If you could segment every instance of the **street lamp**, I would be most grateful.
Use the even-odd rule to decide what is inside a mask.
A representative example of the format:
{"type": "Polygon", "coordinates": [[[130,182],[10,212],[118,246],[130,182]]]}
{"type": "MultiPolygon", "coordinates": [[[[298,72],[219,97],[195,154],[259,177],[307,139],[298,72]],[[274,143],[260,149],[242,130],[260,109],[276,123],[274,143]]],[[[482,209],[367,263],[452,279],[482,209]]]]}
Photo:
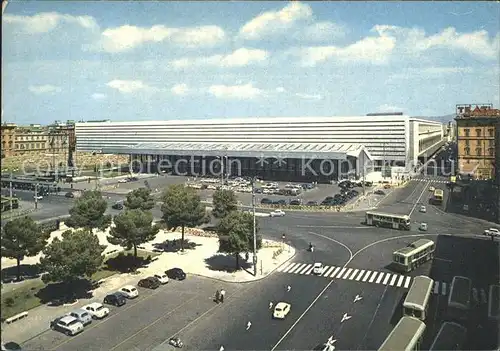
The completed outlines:
{"type": "Polygon", "coordinates": [[[257,252],[256,223],[255,202],[255,182],[256,178],[252,176],[252,182],[251,180],[252,188],[252,204],[253,224],[253,256],[254,276],[258,275],[257,274],[257,252]]]}

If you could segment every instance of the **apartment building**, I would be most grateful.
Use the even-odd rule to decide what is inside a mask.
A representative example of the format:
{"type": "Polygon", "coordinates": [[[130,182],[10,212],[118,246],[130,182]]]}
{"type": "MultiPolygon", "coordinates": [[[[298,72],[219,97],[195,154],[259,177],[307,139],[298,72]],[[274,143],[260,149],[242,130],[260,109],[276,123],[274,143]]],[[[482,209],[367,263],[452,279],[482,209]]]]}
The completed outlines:
{"type": "Polygon", "coordinates": [[[10,157],[14,155],[15,149],[15,137],[16,125],[11,123],[5,123],[0,126],[1,134],[1,155],[2,159],[5,157],[10,157]]]}
{"type": "Polygon", "coordinates": [[[498,137],[499,133],[497,129],[500,121],[500,109],[494,109],[492,104],[463,104],[456,107],[456,117],[458,152],[458,163],[459,173],[465,175],[469,175],[475,179],[493,179],[495,176],[495,161],[498,157],[496,156],[499,143],[498,137]]]}

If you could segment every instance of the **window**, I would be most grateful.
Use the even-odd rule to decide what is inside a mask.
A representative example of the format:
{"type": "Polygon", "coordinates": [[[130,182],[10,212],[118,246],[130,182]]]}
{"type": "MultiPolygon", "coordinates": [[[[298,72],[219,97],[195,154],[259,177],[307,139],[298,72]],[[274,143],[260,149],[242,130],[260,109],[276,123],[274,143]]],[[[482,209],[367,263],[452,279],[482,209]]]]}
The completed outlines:
{"type": "Polygon", "coordinates": [[[489,140],[489,147],[494,148],[495,146],[495,140],[493,139],[491,140],[489,140]]]}
{"type": "Polygon", "coordinates": [[[491,128],[489,130],[488,128],[488,133],[490,137],[494,137],[494,130],[495,129],[491,128]]]}
{"type": "Polygon", "coordinates": [[[19,149],[20,147],[20,145],[18,144],[16,144],[16,149],[19,149]]]}
{"type": "Polygon", "coordinates": [[[489,156],[494,156],[494,148],[492,147],[491,146],[488,150],[489,156]]]}
{"type": "Polygon", "coordinates": [[[476,129],[476,133],[477,137],[480,137],[481,135],[481,129],[476,129]]]}
{"type": "Polygon", "coordinates": [[[464,128],[464,133],[466,137],[469,137],[470,135],[470,129],[466,128],[465,130],[464,128]]]}
{"type": "Polygon", "coordinates": [[[469,139],[465,139],[465,143],[467,147],[469,147],[470,141],[469,139]]]}
{"type": "Polygon", "coordinates": [[[470,154],[470,147],[466,146],[464,150],[465,151],[465,155],[469,156],[470,154]]]}
{"type": "Polygon", "coordinates": [[[481,147],[477,147],[476,150],[476,154],[477,156],[481,156],[482,154],[482,149],[481,147]]]}

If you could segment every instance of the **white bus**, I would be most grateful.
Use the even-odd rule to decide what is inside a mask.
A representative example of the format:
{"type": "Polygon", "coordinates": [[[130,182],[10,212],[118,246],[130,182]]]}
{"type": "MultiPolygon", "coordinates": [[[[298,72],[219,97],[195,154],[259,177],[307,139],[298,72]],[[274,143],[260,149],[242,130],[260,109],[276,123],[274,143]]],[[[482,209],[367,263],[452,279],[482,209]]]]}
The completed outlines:
{"type": "Polygon", "coordinates": [[[386,227],[394,229],[405,230],[410,230],[411,226],[410,217],[407,215],[402,215],[385,213],[368,211],[365,216],[365,221],[366,225],[381,227],[386,227]]]}
{"type": "Polygon", "coordinates": [[[434,280],[429,277],[425,276],[418,276],[413,279],[412,284],[406,297],[403,303],[403,315],[417,318],[423,321],[426,319],[426,315],[429,303],[429,299],[434,285],[434,280]]]}
{"type": "Polygon", "coordinates": [[[385,340],[381,347],[377,350],[382,351],[406,351],[419,350],[426,327],[424,323],[418,319],[411,317],[402,317],[401,319],[385,340]]]}
{"type": "Polygon", "coordinates": [[[456,321],[461,321],[466,322],[468,319],[471,306],[471,297],[472,283],[470,279],[466,277],[460,276],[455,276],[452,281],[450,290],[448,300],[447,314],[450,319],[456,321]]]}
{"type": "Polygon", "coordinates": [[[491,285],[489,288],[488,314],[489,319],[493,321],[500,321],[500,285],[491,285]]]}
{"type": "Polygon", "coordinates": [[[467,329],[459,324],[452,322],[444,322],[442,325],[429,350],[431,351],[438,350],[448,351],[449,350],[463,350],[463,346],[466,340],[467,336],[467,329]]]}
{"type": "Polygon", "coordinates": [[[405,272],[409,272],[424,263],[430,260],[434,257],[435,244],[432,240],[424,239],[420,239],[405,247],[394,252],[393,253],[393,262],[392,264],[396,270],[405,272]]]}

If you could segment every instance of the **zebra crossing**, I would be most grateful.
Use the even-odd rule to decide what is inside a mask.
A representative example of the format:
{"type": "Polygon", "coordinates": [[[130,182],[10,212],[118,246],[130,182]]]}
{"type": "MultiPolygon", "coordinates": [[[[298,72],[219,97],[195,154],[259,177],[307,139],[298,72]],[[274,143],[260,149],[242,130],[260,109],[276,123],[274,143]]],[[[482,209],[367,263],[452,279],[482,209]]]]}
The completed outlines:
{"type": "MultiPolygon", "coordinates": [[[[392,286],[400,288],[409,289],[413,277],[393,273],[343,267],[333,266],[324,266],[320,274],[314,274],[316,276],[333,279],[338,279],[355,281],[367,283],[379,284],[392,286]]],[[[301,263],[293,262],[295,263],[288,263],[281,266],[277,269],[277,272],[302,275],[309,275],[313,274],[313,264],[301,263]]],[[[434,285],[433,294],[447,295],[448,284],[445,282],[440,282],[436,281],[434,285]]]]}
{"type": "Polygon", "coordinates": [[[439,183],[444,184],[448,183],[448,181],[439,179],[441,180],[439,180],[426,178],[414,178],[416,179],[412,179],[412,180],[420,182],[424,182],[439,183]]]}

